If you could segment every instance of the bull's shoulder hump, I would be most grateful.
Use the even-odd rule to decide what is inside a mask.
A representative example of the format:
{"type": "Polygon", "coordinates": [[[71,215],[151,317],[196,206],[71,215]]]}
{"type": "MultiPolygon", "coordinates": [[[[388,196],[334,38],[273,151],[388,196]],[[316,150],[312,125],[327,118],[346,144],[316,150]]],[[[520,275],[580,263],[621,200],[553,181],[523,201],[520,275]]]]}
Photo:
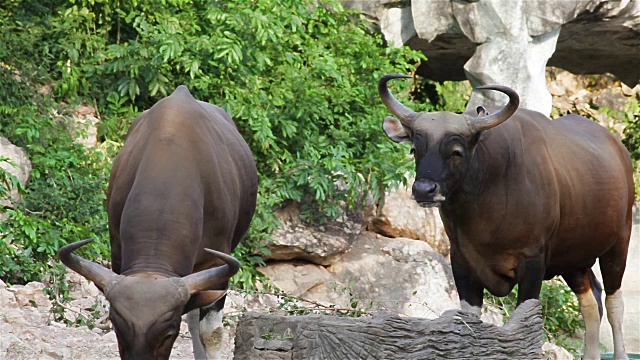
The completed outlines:
{"type": "Polygon", "coordinates": [[[193,97],[189,90],[187,86],[183,85],[179,85],[174,91],[171,95],[172,97],[175,96],[179,96],[183,97],[184,96],[188,97],[193,98],[193,97]]]}

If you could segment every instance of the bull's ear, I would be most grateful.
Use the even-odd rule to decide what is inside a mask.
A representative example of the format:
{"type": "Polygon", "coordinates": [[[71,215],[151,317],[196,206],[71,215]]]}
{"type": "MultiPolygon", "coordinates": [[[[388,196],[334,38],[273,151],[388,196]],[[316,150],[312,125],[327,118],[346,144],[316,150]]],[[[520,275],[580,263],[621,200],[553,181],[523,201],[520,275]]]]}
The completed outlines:
{"type": "Polygon", "coordinates": [[[183,309],[183,314],[190,312],[191,310],[210,305],[216,302],[226,295],[227,290],[209,290],[199,292],[191,296],[191,297],[183,309]]]}
{"type": "Polygon", "coordinates": [[[399,143],[410,140],[410,130],[405,126],[398,120],[388,115],[383,121],[382,127],[385,132],[390,139],[394,141],[399,143]]]}
{"type": "Polygon", "coordinates": [[[488,113],[486,109],[482,106],[478,106],[476,109],[478,116],[483,116],[488,115],[488,113]]]}

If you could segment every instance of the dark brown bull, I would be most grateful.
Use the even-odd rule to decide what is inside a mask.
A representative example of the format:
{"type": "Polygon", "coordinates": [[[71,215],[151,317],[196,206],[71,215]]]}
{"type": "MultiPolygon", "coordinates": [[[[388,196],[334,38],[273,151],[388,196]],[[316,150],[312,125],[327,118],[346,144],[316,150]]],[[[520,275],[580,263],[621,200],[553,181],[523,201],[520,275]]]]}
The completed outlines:
{"type": "Polygon", "coordinates": [[[598,258],[605,288],[608,317],[613,331],[615,359],[626,359],[622,331],[623,303],[620,290],[631,232],[634,189],[630,157],[623,145],[607,130],[596,123],[580,116],[570,115],[552,121],[538,112],[518,108],[519,98],[516,92],[504,86],[490,85],[479,88],[499,91],[509,96],[508,105],[491,115],[480,106],[477,114],[442,112],[414,112],[395,99],[386,86],[389,79],[409,77],[391,73],[380,78],[379,91],[382,101],[400,121],[390,116],[384,119],[383,130],[395,142],[410,141],[415,154],[416,176],[412,191],[415,201],[424,206],[438,206],[451,246],[451,260],[454,277],[463,309],[480,314],[484,288],[497,296],[506,296],[518,283],[518,305],[530,298],[538,298],[543,280],[560,274],[578,297],[585,322],[585,358],[599,359],[599,329],[602,313],[601,288],[591,269],[598,258]]]}
{"type": "Polygon", "coordinates": [[[123,359],[168,359],[174,342],[180,329],[181,315],[189,311],[188,320],[196,358],[218,357],[222,332],[221,313],[228,280],[239,269],[239,262],[229,255],[247,231],[255,209],[257,189],[257,174],[252,154],[228,114],[219,107],[194,99],[185,86],[180,86],[172,94],[141,114],[132,125],[125,143],[114,162],[109,185],[107,202],[112,256],[112,271],[71,253],[91,240],[86,240],[68,245],[59,250],[59,256],[65,265],[95,283],[110,303],[110,317],[117,336],[120,354],[123,359]]]}

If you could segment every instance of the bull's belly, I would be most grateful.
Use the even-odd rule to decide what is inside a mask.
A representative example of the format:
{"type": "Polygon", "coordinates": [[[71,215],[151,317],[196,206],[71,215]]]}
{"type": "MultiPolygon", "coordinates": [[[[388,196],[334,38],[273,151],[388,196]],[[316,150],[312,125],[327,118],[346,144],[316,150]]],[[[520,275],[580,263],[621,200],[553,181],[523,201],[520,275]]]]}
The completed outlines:
{"type": "Polygon", "coordinates": [[[592,267],[598,258],[604,254],[618,240],[611,238],[602,238],[589,241],[592,239],[585,239],[585,241],[575,241],[571,242],[567,241],[568,246],[563,245],[550,250],[548,263],[546,267],[545,279],[549,279],[555,276],[575,271],[579,269],[587,269],[592,267]]]}

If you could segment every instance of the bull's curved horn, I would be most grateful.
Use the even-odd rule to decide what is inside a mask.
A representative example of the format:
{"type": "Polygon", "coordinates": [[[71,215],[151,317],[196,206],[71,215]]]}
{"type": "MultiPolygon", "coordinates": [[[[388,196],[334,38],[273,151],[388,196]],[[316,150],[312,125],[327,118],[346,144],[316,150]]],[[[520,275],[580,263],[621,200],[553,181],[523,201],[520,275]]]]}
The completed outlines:
{"type": "Polygon", "coordinates": [[[386,74],[380,78],[378,85],[378,89],[381,100],[390,111],[405,125],[410,127],[418,114],[401,103],[391,94],[388,88],[387,83],[389,80],[397,78],[411,78],[410,76],[402,74],[386,74]]]}
{"type": "Polygon", "coordinates": [[[87,279],[94,282],[96,286],[104,292],[105,287],[111,279],[117,276],[113,271],[98,264],[71,253],[74,251],[92,241],[94,239],[87,239],[85,240],[79,241],[66,245],[59,249],[58,253],[58,257],[67,267],[81,275],[87,279]]]}
{"type": "Polygon", "coordinates": [[[189,292],[192,295],[200,291],[213,290],[215,286],[225,282],[234,275],[240,269],[240,262],[232,256],[211,249],[205,248],[206,251],[214,255],[224,261],[225,265],[210,269],[201,271],[184,277],[183,278],[189,292]]]}
{"type": "Polygon", "coordinates": [[[516,91],[506,86],[498,85],[486,85],[475,88],[479,89],[497,90],[505,94],[509,97],[509,101],[507,105],[498,112],[488,115],[475,118],[469,118],[469,126],[473,132],[478,132],[489,129],[498,125],[509,119],[518,108],[519,104],[519,97],[516,91]]]}

